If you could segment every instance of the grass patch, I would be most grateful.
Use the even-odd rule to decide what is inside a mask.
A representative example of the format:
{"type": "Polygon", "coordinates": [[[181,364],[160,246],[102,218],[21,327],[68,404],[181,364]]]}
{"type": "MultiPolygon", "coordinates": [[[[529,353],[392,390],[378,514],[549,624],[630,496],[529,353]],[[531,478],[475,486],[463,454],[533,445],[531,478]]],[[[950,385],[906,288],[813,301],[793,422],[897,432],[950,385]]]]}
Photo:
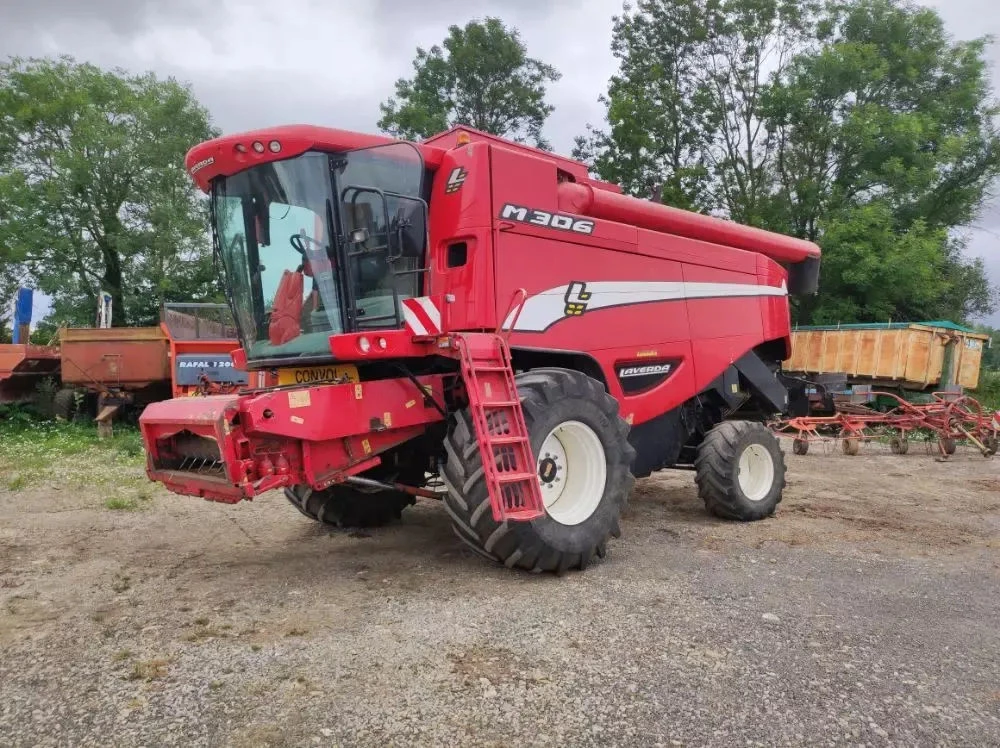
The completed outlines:
{"type": "Polygon", "coordinates": [[[990,411],[1000,409],[1000,371],[992,370],[982,370],[980,376],[978,386],[976,390],[969,392],[973,397],[980,402],[984,410],[990,411]]]}
{"type": "Polygon", "coordinates": [[[152,660],[135,662],[133,668],[128,677],[128,680],[141,680],[150,681],[164,677],[167,673],[167,668],[169,661],[166,657],[152,660]]]}
{"type": "Polygon", "coordinates": [[[130,497],[124,497],[118,496],[107,499],[104,503],[105,508],[112,511],[139,511],[148,508],[151,501],[151,495],[147,492],[139,491],[136,496],[130,497]]]}
{"type": "Polygon", "coordinates": [[[21,490],[31,485],[48,484],[70,488],[99,485],[134,485],[137,490],[148,490],[148,482],[142,470],[145,455],[141,434],[135,426],[117,425],[113,436],[103,440],[98,438],[96,425],[88,422],[67,422],[5,417],[0,413],[0,486],[12,492],[21,490]]]}
{"type": "Polygon", "coordinates": [[[130,650],[124,649],[115,653],[112,658],[112,662],[123,662],[127,660],[132,658],[133,654],[130,650]]]}

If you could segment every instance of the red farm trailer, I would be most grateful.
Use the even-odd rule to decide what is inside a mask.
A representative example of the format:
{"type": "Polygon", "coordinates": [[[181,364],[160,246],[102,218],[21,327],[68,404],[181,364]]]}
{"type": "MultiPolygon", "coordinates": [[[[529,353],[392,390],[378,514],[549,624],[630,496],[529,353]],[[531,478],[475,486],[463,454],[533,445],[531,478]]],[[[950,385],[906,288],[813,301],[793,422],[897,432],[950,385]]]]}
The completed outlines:
{"type": "Polygon", "coordinates": [[[28,344],[0,344],[0,403],[20,403],[33,402],[37,399],[39,386],[48,378],[57,383],[59,377],[60,357],[58,349],[54,347],[28,344]]]}
{"type": "Polygon", "coordinates": [[[807,407],[804,382],[783,375],[780,363],[790,355],[789,295],[816,292],[821,250],[811,243],[629,197],[616,186],[591,179],[585,164],[462,127],[417,144],[333,129],[291,125],[227,136],[197,146],[187,155],[187,171],[211,199],[212,229],[242,345],[235,362],[249,374],[245,392],[153,403],[139,419],[148,453],[147,475],[177,493],[233,503],[279,489],[306,518],[339,526],[377,525],[393,519],[417,496],[442,499],[457,537],[485,557],[513,568],[560,573],[604,556],[636,478],[667,468],[691,468],[708,511],[720,517],[750,522],[774,513],[785,485],[783,455],[767,420],[807,407]]]}
{"type": "Polygon", "coordinates": [[[231,352],[239,346],[229,309],[225,304],[164,304],[159,325],[146,327],[101,328],[63,328],[59,331],[62,388],[56,395],[56,414],[69,419],[82,399],[102,423],[124,410],[140,411],[151,402],[194,395],[234,391],[247,382],[247,372],[234,368],[231,352]]]}

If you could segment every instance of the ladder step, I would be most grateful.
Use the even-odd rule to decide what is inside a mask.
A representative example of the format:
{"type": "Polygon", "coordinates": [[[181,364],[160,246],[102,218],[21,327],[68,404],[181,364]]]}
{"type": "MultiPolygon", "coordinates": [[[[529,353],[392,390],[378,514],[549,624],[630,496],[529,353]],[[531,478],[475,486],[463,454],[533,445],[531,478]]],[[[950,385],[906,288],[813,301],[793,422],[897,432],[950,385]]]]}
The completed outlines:
{"type": "Polygon", "coordinates": [[[512,510],[508,509],[505,513],[506,519],[521,521],[529,521],[540,517],[545,516],[545,511],[541,509],[524,509],[512,510]]]}
{"type": "Polygon", "coordinates": [[[489,436],[487,440],[489,445],[492,446],[507,445],[519,443],[529,443],[527,439],[523,436],[517,435],[511,436],[489,436]]]}
{"type": "Polygon", "coordinates": [[[493,512],[495,521],[513,520],[528,521],[545,515],[541,491],[535,471],[535,461],[521,408],[521,402],[511,366],[510,353],[504,338],[498,334],[480,333],[461,333],[458,337],[464,379],[493,512]]]}
{"type": "Polygon", "coordinates": [[[512,483],[522,481],[537,480],[537,476],[533,473],[529,472],[520,472],[516,473],[498,473],[497,477],[498,483],[512,483]]]}

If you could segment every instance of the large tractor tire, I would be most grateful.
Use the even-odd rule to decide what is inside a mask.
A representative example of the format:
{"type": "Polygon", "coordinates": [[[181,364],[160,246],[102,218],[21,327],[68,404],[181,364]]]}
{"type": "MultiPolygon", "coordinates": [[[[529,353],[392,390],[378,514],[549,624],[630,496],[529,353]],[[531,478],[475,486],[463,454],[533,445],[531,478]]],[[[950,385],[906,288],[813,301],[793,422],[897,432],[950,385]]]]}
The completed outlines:
{"type": "Polygon", "coordinates": [[[630,469],[636,453],[628,441],[629,426],[620,416],[617,402],[598,381],[574,370],[548,368],[531,370],[515,377],[547,515],[528,522],[496,522],[493,517],[479,447],[469,412],[464,410],[454,415],[445,444],[447,457],[442,477],[447,487],[444,502],[457,536],[480,555],[511,568],[560,574],[571,569],[585,569],[595,557],[604,558],[609,538],[621,536],[619,520],[635,481],[630,469]]]}
{"type": "Polygon", "coordinates": [[[709,431],[699,448],[695,464],[699,494],[711,514],[724,519],[740,521],[757,521],[773,515],[781,499],[785,483],[785,461],[777,439],[763,424],[744,421],[726,421],[709,431]]]}
{"type": "MultiPolygon", "coordinates": [[[[367,490],[344,484],[338,484],[318,492],[303,484],[285,489],[285,496],[305,517],[330,526],[342,528],[367,528],[380,527],[401,519],[402,510],[416,503],[412,495],[398,491],[378,490],[367,490]]],[[[377,480],[398,481],[407,485],[419,486],[424,484],[424,470],[415,466],[396,468],[386,464],[365,475],[377,480]]]]}

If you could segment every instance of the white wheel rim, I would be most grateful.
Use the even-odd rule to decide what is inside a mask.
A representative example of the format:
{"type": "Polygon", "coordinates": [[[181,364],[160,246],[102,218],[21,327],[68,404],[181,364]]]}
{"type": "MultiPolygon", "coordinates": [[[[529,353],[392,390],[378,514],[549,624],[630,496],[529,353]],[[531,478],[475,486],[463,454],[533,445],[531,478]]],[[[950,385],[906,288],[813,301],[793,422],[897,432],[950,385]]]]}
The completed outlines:
{"type": "Polygon", "coordinates": [[[555,427],[546,437],[540,449],[536,467],[545,509],[551,519],[565,525],[577,525],[587,520],[597,508],[604,493],[607,477],[606,456],[600,439],[590,427],[580,421],[566,421],[555,427]]]}
{"type": "Polygon", "coordinates": [[[755,502],[763,500],[769,493],[774,481],[775,470],[774,461],[770,453],[762,444],[751,444],[746,447],[741,455],[739,460],[737,477],[741,491],[748,500],[755,502]]]}

